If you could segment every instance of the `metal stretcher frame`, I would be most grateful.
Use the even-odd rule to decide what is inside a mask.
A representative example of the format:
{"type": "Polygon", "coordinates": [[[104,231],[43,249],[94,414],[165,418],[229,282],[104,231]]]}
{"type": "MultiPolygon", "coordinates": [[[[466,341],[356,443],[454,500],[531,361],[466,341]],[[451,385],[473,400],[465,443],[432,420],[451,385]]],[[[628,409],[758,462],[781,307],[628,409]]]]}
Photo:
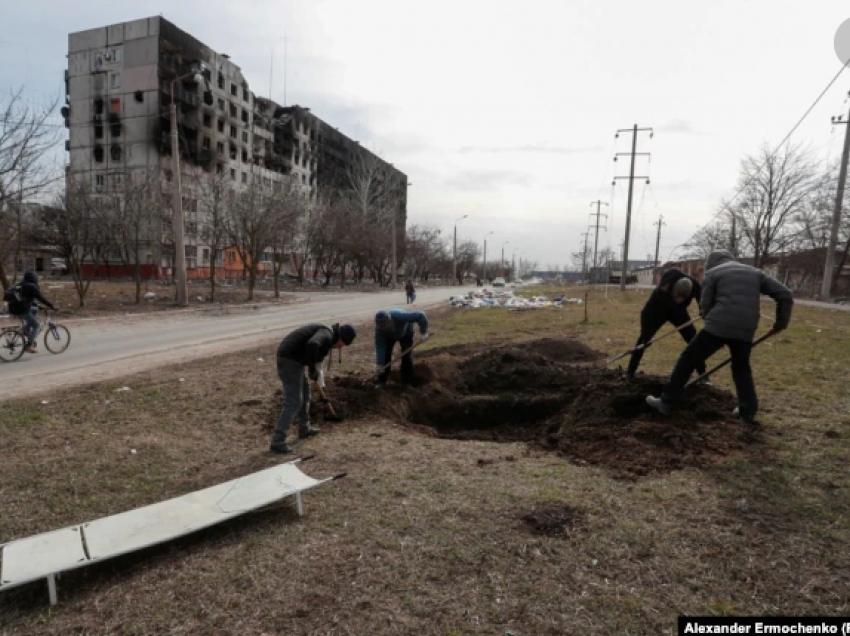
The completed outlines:
{"type": "Polygon", "coordinates": [[[0,544],[0,592],[41,579],[47,579],[50,605],[58,603],[56,578],[59,574],[179,538],[252,511],[258,510],[294,495],[299,516],[303,515],[302,492],[346,476],[345,472],[318,480],[303,473],[296,465],[314,456],[310,455],[217,485],[160,502],[84,523],[0,544]]]}

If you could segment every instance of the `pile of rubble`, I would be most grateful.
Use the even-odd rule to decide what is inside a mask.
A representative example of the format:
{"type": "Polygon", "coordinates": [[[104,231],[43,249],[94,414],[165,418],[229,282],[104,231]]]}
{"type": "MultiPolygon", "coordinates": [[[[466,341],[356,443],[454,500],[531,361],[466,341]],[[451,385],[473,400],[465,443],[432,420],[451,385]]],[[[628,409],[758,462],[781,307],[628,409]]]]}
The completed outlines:
{"type": "Polygon", "coordinates": [[[549,307],[562,308],[566,304],[583,304],[583,300],[579,298],[568,298],[564,296],[559,296],[550,300],[547,296],[535,296],[528,298],[515,295],[511,290],[496,291],[485,289],[471,291],[461,296],[450,296],[449,301],[452,306],[476,309],[483,308],[530,309],[549,307]]]}

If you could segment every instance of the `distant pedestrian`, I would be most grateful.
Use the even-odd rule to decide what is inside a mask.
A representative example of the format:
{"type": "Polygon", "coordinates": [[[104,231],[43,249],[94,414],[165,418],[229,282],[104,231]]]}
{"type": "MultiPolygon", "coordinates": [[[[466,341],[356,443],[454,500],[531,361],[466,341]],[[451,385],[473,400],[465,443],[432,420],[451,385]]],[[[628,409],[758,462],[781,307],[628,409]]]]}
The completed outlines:
{"type": "MultiPolygon", "coordinates": [[[[701,287],[696,279],[685,274],[676,268],[663,272],[659,284],[653,291],[640,314],[641,331],[627,369],[627,378],[633,379],[646,349],[646,345],[663,326],[667,322],[678,328],[692,320],[688,312],[688,307],[693,300],[699,301],[701,294],[701,287]]],[[[691,342],[697,333],[693,324],[679,330],[686,344],[691,342]]],[[[703,361],[695,368],[701,376],[707,370],[703,361]]]]}
{"type": "Polygon", "coordinates": [[[407,300],[407,304],[412,304],[415,300],[415,289],[412,281],[408,280],[405,285],[406,296],[407,300]]]}
{"type": "Polygon", "coordinates": [[[731,356],[731,369],[738,400],[738,408],[734,411],[742,421],[746,433],[753,432],[758,406],[758,400],[750,362],[753,339],[760,319],[760,301],[762,293],[771,297],[776,301],[776,317],[770,335],[788,328],[793,308],[793,296],[789,289],[757,268],[740,263],[727,250],[717,250],[708,257],[700,304],[701,312],[705,320],[704,327],[682,352],[660,397],[649,396],[645,399],[651,407],[665,415],[670,414],[678,401],[693,370],[724,346],[729,348],[731,356]]]}
{"type": "Polygon", "coordinates": [[[401,375],[403,383],[406,387],[412,387],[414,379],[413,356],[411,349],[413,345],[414,331],[413,324],[418,324],[421,342],[425,342],[429,339],[427,315],[421,311],[406,311],[398,309],[391,309],[384,311],[379,311],[375,318],[375,339],[377,372],[378,378],[377,388],[385,388],[389,377],[393,349],[396,343],[400,343],[401,352],[409,351],[402,359],[401,368],[401,375]]]}
{"type": "Polygon", "coordinates": [[[311,396],[309,380],[315,380],[321,388],[325,387],[324,373],[321,369],[321,362],[331,350],[351,345],[357,335],[355,329],[349,324],[329,326],[318,324],[310,324],[294,330],[282,340],[278,348],[276,358],[278,376],[283,384],[284,396],[284,404],[271,440],[270,448],[272,452],[283,454],[292,452],[292,448],[287,444],[287,437],[292,423],[297,415],[299,422],[298,433],[301,440],[320,433],[320,429],[311,426],[309,412],[311,396]]]}

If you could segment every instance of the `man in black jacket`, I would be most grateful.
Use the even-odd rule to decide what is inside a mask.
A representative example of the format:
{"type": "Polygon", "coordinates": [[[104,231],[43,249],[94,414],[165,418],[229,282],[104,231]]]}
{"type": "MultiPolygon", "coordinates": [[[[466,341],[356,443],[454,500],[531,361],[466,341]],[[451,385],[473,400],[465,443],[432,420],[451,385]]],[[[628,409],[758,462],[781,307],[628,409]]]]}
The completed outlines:
{"type": "MultiPolygon", "coordinates": [[[[641,313],[641,331],[627,369],[627,378],[633,379],[646,348],[646,343],[650,341],[668,320],[673,326],[678,327],[692,321],[687,309],[693,299],[699,302],[702,290],[697,280],[674,268],[664,272],[657,287],[653,291],[641,313]]],[[[696,335],[696,330],[692,324],[679,331],[686,343],[690,343],[696,335]]],[[[696,368],[700,375],[705,372],[706,367],[703,361],[696,368]]]]}
{"type": "Polygon", "coordinates": [[[787,329],[792,314],[793,296],[789,289],[757,268],[740,263],[727,250],[717,250],[708,257],[700,307],[705,322],[704,327],[680,355],[661,397],[647,396],[646,401],[652,408],[665,415],[670,414],[694,369],[722,347],[728,346],[731,357],[731,369],[739,406],[734,412],[743,421],[745,434],[751,432],[755,426],[754,418],[758,410],[758,399],[750,363],[752,343],[760,318],[760,302],[762,293],[771,297],[776,301],[776,318],[770,334],[787,329]]]}
{"type": "Polygon", "coordinates": [[[38,309],[33,305],[36,300],[55,311],[54,305],[46,298],[42,294],[38,285],[38,276],[33,272],[26,272],[23,277],[22,282],[13,286],[4,293],[4,299],[8,301],[9,313],[22,319],[25,324],[25,330],[28,340],[26,350],[31,353],[37,353],[37,338],[39,334],[40,326],[36,317],[38,309]]]}
{"type": "Polygon", "coordinates": [[[297,329],[284,338],[278,347],[276,359],[278,375],[283,384],[284,394],[284,404],[271,440],[270,451],[282,454],[291,453],[292,449],[286,442],[291,423],[297,415],[299,419],[299,438],[304,439],[317,434],[321,431],[311,426],[309,418],[310,396],[309,378],[325,388],[324,375],[320,367],[323,360],[331,350],[351,345],[356,336],[356,330],[350,325],[346,324],[341,326],[337,324],[332,327],[319,324],[310,324],[297,329]]]}

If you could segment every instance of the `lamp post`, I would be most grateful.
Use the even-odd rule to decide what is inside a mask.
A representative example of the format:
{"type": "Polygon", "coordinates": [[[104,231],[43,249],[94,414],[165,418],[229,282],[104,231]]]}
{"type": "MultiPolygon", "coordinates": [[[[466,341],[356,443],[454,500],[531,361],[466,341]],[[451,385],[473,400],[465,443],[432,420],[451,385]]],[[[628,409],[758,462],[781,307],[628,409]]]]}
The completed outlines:
{"type": "Polygon", "coordinates": [[[453,253],[453,263],[452,282],[452,286],[455,286],[457,283],[457,264],[456,260],[457,252],[457,222],[469,217],[465,215],[456,219],[454,226],[453,253]]]}
{"type": "Polygon", "coordinates": [[[486,234],[484,240],[483,263],[483,279],[486,284],[487,278],[487,261],[486,257],[487,253],[487,236],[494,234],[494,231],[490,231],[490,232],[486,234]]]}
{"type": "MultiPolygon", "coordinates": [[[[395,291],[397,284],[397,236],[396,219],[398,210],[393,210],[392,217],[392,265],[391,288],[395,291]]],[[[410,182],[406,182],[408,187],[414,185],[410,182]]],[[[406,195],[404,199],[406,207],[406,195]]]]}
{"type": "Polygon", "coordinates": [[[204,79],[200,73],[194,71],[172,79],[170,83],[171,93],[170,115],[171,121],[171,142],[173,182],[172,187],[172,209],[173,213],[172,224],[175,255],[174,259],[175,281],[177,289],[177,303],[181,306],[188,306],[188,291],[184,239],[184,222],[182,200],[182,188],[180,168],[180,152],[176,102],[175,95],[177,82],[188,77],[193,76],[195,83],[202,83],[204,79]]]}
{"type": "Polygon", "coordinates": [[[501,249],[501,258],[500,265],[501,275],[504,276],[504,266],[505,262],[504,255],[504,246],[510,242],[506,241],[502,244],[501,249]]]}

